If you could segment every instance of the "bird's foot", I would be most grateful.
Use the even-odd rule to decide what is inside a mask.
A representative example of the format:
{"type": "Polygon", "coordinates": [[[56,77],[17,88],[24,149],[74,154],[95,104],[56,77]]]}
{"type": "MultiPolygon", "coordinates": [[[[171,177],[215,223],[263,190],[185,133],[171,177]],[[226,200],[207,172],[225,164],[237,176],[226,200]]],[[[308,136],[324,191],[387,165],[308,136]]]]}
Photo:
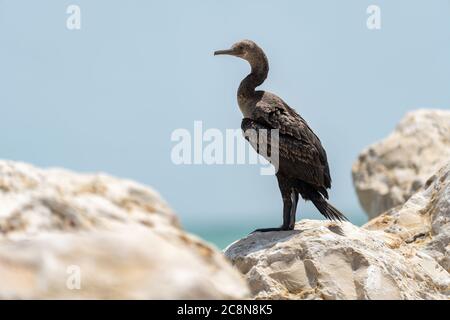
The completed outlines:
{"type": "Polygon", "coordinates": [[[282,227],[274,228],[263,228],[254,230],[251,234],[258,232],[264,232],[281,231],[289,231],[295,229],[292,227],[288,227],[280,226],[282,227]]]}

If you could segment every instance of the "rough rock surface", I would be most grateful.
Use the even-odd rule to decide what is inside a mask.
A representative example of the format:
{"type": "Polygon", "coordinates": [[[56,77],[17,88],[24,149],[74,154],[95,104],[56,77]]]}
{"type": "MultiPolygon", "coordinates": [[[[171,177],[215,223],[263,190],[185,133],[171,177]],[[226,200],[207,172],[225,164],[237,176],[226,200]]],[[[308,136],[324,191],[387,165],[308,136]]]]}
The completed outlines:
{"type": "Polygon", "coordinates": [[[450,249],[450,163],[429,179],[421,190],[412,197],[401,207],[376,218],[361,228],[345,223],[339,224],[334,222],[303,220],[297,223],[294,231],[284,232],[255,233],[234,243],[226,249],[225,253],[233,263],[247,278],[253,295],[258,299],[270,298],[275,299],[448,299],[450,295],[449,253],[450,249]]]}
{"type": "Polygon", "coordinates": [[[396,206],[401,205],[423,185],[429,177],[433,174],[450,159],[450,110],[419,110],[408,113],[400,122],[393,133],[383,140],[365,149],[354,164],[352,170],[353,180],[360,203],[370,218],[374,217],[396,206]]]}
{"type": "Polygon", "coordinates": [[[409,247],[422,251],[433,258],[448,272],[450,272],[450,162],[428,179],[424,187],[411,197],[403,206],[393,209],[378,217],[368,222],[364,227],[368,230],[383,230],[387,234],[396,236],[409,247]]]}
{"type": "Polygon", "coordinates": [[[58,169],[42,170],[26,164],[0,160],[0,299],[17,298],[76,298],[183,299],[245,298],[248,293],[247,285],[240,274],[226,260],[220,252],[199,239],[182,230],[175,215],[157,193],[149,188],[131,181],[117,179],[103,174],[84,175],[58,169]]]}

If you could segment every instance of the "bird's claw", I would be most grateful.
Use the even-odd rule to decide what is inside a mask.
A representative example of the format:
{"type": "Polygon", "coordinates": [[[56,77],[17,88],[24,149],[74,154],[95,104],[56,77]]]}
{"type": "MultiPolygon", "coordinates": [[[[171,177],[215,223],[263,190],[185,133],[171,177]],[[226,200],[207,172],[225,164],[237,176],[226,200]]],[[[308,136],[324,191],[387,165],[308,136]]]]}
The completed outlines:
{"type": "Polygon", "coordinates": [[[265,228],[257,229],[250,233],[251,234],[258,232],[265,232],[282,231],[289,231],[293,229],[294,228],[285,227],[281,226],[283,227],[271,228],[265,228]]]}

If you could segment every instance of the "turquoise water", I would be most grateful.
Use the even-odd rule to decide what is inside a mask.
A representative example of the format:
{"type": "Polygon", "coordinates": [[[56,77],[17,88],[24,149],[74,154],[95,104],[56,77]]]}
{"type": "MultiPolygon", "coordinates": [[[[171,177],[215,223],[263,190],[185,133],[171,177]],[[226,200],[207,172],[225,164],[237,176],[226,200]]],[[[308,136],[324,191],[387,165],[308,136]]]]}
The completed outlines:
{"type": "MultiPolygon", "coordinates": [[[[188,231],[215,245],[220,249],[223,249],[233,242],[247,235],[255,229],[263,227],[272,227],[280,225],[272,220],[268,221],[263,220],[253,221],[236,221],[236,223],[229,222],[223,223],[212,223],[208,225],[188,221],[184,224],[184,228],[188,231]]],[[[355,225],[360,226],[366,222],[367,222],[367,217],[362,211],[349,216],[350,221],[355,225]]]]}

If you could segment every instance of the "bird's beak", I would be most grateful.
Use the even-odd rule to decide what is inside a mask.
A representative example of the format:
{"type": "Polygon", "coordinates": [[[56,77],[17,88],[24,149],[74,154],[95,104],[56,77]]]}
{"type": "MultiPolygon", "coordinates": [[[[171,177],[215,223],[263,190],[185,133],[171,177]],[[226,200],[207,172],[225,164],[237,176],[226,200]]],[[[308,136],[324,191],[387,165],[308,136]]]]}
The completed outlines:
{"type": "Polygon", "coordinates": [[[217,55],[234,55],[234,50],[232,49],[228,49],[226,50],[219,50],[214,52],[215,57],[217,55]]]}

